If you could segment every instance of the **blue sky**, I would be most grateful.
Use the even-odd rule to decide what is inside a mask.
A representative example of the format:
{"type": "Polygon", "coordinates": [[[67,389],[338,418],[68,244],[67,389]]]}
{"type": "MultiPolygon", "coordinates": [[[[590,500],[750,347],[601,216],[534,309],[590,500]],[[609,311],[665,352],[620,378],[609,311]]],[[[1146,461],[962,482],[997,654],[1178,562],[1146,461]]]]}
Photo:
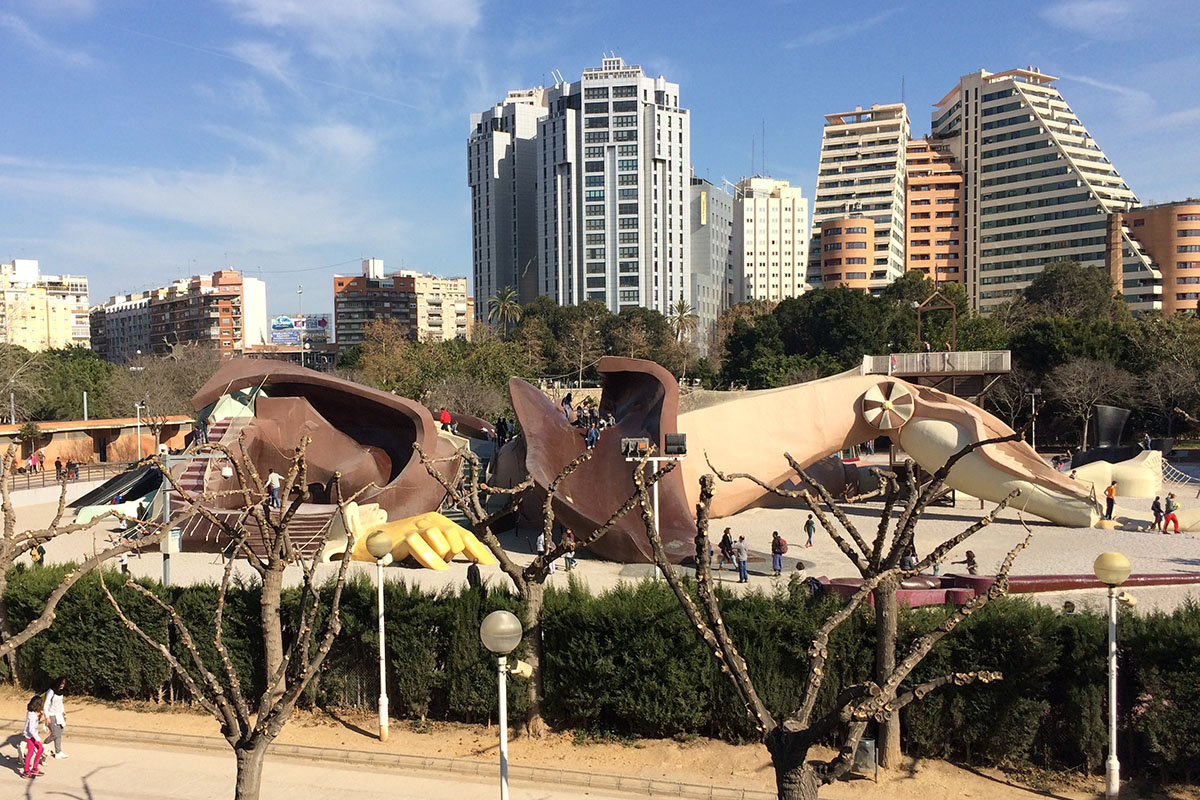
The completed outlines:
{"type": "Polygon", "coordinates": [[[770,0],[742,3],[650,3],[621,0],[500,3],[477,0],[304,0],[0,0],[0,85],[4,122],[0,143],[0,260],[36,258],[44,271],[88,274],[94,301],[229,265],[267,280],[269,313],[294,313],[298,283],[308,310],[330,310],[333,272],[357,272],[360,257],[381,257],[387,265],[462,276],[470,272],[469,194],[464,179],[469,112],[486,109],[512,88],[552,84],[551,69],[572,80],[609,50],[681,85],[681,104],[691,109],[695,173],[716,182],[750,173],[761,170],[765,129],[765,172],[813,191],[823,114],[901,99],[902,81],[915,136],[928,132],[930,107],[965,73],[1033,65],[1061,78],[1060,89],[1143,203],[1200,195],[1200,54],[1195,47],[1200,24],[1194,0],[1061,0],[999,3],[951,2],[829,4],[770,0]]]}

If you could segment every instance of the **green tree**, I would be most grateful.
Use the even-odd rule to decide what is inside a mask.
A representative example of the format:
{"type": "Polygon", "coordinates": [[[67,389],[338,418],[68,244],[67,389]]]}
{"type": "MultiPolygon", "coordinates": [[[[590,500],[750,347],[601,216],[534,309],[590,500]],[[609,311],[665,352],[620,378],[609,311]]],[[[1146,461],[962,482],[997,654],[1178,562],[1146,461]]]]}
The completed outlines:
{"type": "Polygon", "coordinates": [[[677,341],[683,341],[696,331],[699,325],[699,316],[695,313],[691,303],[682,297],[670,306],[669,322],[670,327],[677,341]]]}
{"type": "Polygon", "coordinates": [[[89,418],[119,416],[111,406],[111,383],[116,368],[112,364],[101,359],[90,349],[81,345],[43,352],[41,366],[47,386],[54,388],[42,396],[33,414],[36,418],[46,420],[79,420],[83,418],[83,394],[87,391],[89,418]]]}
{"type": "Polygon", "coordinates": [[[505,286],[488,299],[488,319],[499,323],[506,332],[512,324],[520,320],[522,311],[516,290],[510,286],[505,286]]]}
{"type": "Polygon", "coordinates": [[[1126,303],[1119,297],[1109,274],[1097,267],[1086,267],[1075,261],[1060,261],[1046,265],[1023,292],[1023,300],[1036,308],[1043,314],[1061,316],[1078,320],[1103,319],[1112,322],[1124,322],[1131,317],[1126,303]]]}

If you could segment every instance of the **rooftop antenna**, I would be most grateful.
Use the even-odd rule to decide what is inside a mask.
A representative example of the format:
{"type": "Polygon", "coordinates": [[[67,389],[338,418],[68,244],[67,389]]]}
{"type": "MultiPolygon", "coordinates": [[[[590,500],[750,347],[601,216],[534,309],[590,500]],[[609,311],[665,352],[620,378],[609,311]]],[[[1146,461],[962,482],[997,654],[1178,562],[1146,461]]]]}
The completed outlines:
{"type": "Polygon", "coordinates": [[[762,150],[761,159],[762,173],[765,177],[769,174],[766,168],[766,161],[765,124],[765,117],[762,120],[762,150]]]}
{"type": "Polygon", "coordinates": [[[750,175],[753,176],[754,175],[756,159],[756,147],[757,141],[752,135],[752,143],[751,166],[750,175]]]}
{"type": "Polygon", "coordinates": [[[902,73],[901,101],[902,105],[905,103],[905,94],[906,84],[905,77],[902,73]]]}

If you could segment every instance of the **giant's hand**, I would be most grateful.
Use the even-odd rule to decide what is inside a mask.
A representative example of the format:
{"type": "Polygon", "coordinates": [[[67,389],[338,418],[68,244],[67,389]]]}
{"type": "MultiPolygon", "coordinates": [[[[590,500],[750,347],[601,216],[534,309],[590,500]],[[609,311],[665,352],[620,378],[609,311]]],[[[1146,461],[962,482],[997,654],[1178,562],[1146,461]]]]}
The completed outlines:
{"type": "Polygon", "coordinates": [[[399,561],[411,556],[426,568],[444,570],[455,556],[464,555],[468,560],[485,565],[493,565],[497,563],[489,549],[468,530],[437,512],[429,512],[388,522],[386,513],[375,504],[358,505],[351,502],[335,519],[335,525],[330,534],[325,559],[345,551],[346,529],[355,536],[350,559],[362,561],[375,561],[366,548],[366,538],[376,531],[383,531],[392,540],[392,560],[399,561]],[[340,540],[340,551],[335,543],[340,540]],[[338,522],[345,526],[339,530],[338,522]]]}

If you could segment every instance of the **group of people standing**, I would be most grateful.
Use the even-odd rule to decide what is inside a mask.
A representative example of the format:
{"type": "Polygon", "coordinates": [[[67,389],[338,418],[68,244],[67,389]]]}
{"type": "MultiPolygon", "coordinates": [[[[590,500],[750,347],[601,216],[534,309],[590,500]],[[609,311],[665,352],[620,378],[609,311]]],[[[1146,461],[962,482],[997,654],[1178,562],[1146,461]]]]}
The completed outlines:
{"type": "Polygon", "coordinates": [[[63,696],[67,688],[67,679],[59,676],[45,693],[33,696],[28,703],[23,736],[24,763],[21,777],[32,778],[42,774],[40,769],[44,754],[44,742],[40,728],[43,723],[47,726],[54,743],[54,758],[68,758],[62,746],[62,735],[66,726],[63,702],[63,696]]]}

